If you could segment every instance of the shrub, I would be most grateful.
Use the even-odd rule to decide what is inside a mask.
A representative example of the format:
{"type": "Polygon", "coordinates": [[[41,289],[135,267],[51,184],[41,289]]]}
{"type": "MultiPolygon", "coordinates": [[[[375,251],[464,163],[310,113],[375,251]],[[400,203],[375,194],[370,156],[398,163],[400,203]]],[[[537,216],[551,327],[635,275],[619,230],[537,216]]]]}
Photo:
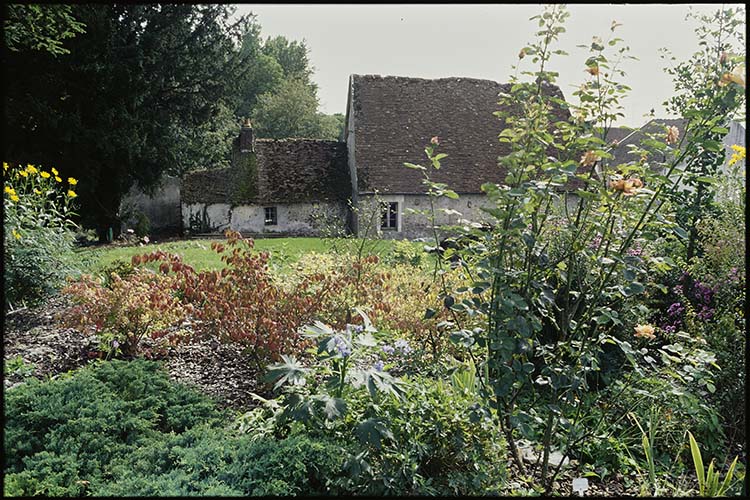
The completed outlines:
{"type": "Polygon", "coordinates": [[[382,448],[370,448],[370,462],[375,471],[375,477],[366,487],[366,493],[396,495],[477,495],[500,494],[506,478],[506,465],[507,451],[502,433],[488,415],[480,411],[476,401],[447,384],[435,380],[417,378],[411,381],[403,402],[391,397],[382,403],[378,413],[393,434],[393,439],[384,440],[382,448]]]}
{"type": "Polygon", "coordinates": [[[418,267],[421,265],[424,251],[413,243],[407,240],[397,240],[393,242],[393,248],[387,258],[387,262],[394,264],[406,264],[411,266],[418,267]]]}
{"type": "MultiPolygon", "coordinates": [[[[673,379],[666,372],[642,378],[635,377],[618,397],[611,401],[613,411],[623,413],[632,412],[640,422],[649,420],[649,412],[654,405],[658,407],[660,414],[657,429],[655,446],[664,461],[668,462],[678,457],[684,460],[689,458],[686,435],[690,429],[713,454],[723,448],[723,438],[718,414],[701,396],[673,379]]],[[[640,435],[637,435],[637,443],[633,441],[633,446],[640,446],[640,435]]],[[[623,425],[633,424],[628,420],[624,420],[623,425]]]]}
{"type": "Polygon", "coordinates": [[[191,266],[184,264],[179,256],[157,251],[140,256],[134,256],[132,261],[135,266],[152,262],[160,262],[159,268],[161,272],[168,275],[170,286],[180,294],[183,303],[194,315],[197,320],[195,326],[197,334],[214,336],[222,341],[236,343],[244,347],[255,359],[260,367],[264,361],[276,360],[281,352],[300,351],[307,345],[304,338],[299,335],[297,330],[304,325],[313,321],[323,307],[331,282],[322,274],[318,273],[304,277],[296,282],[294,287],[286,287],[271,275],[268,268],[269,253],[252,251],[254,244],[251,239],[243,239],[238,232],[227,231],[227,244],[212,243],[212,249],[221,255],[227,267],[219,271],[196,272],[191,266]]]}
{"type": "Polygon", "coordinates": [[[113,282],[112,275],[113,273],[122,278],[126,278],[132,274],[134,270],[134,268],[130,262],[123,259],[117,259],[103,267],[97,272],[102,276],[106,287],[111,288],[113,282]]]}
{"type": "Polygon", "coordinates": [[[182,386],[170,382],[167,373],[154,362],[138,360],[130,362],[118,361],[102,362],[52,381],[41,382],[35,379],[8,391],[5,396],[5,418],[4,465],[6,494],[32,495],[37,494],[62,495],[79,495],[87,488],[94,492],[103,484],[112,480],[111,469],[112,464],[132,454],[134,449],[163,438],[164,434],[182,433],[197,424],[212,425],[224,417],[208,398],[182,386]]]}
{"type": "MultiPolygon", "coordinates": [[[[321,321],[342,328],[346,322],[352,320],[346,313],[355,308],[366,310],[373,323],[379,330],[407,338],[432,356],[430,362],[436,362],[450,347],[447,335],[438,325],[449,317],[449,312],[439,298],[440,284],[426,270],[407,264],[390,264],[381,262],[379,258],[373,255],[359,259],[335,259],[329,256],[318,256],[300,259],[297,268],[299,275],[324,274],[329,284],[329,291],[319,314],[321,321]]],[[[449,271],[443,278],[451,285],[458,284],[458,271],[449,271]]]]}
{"type": "Polygon", "coordinates": [[[139,269],[123,279],[117,274],[111,273],[108,286],[104,286],[90,276],[85,275],[63,289],[63,293],[71,297],[75,304],[63,314],[62,321],[67,326],[91,331],[99,335],[102,350],[120,352],[128,356],[136,355],[142,338],[148,336],[155,340],[177,340],[179,333],[170,332],[169,328],[184,320],[193,307],[182,303],[176,292],[178,283],[175,277],[158,274],[146,269],[139,269]]]}
{"type": "Polygon", "coordinates": [[[148,235],[150,233],[151,227],[150,221],[147,215],[142,212],[138,212],[136,219],[136,223],[134,229],[136,235],[141,238],[148,235]]]}
{"type": "Polygon", "coordinates": [[[67,274],[74,270],[72,254],[75,224],[71,220],[76,179],[69,178],[67,193],[56,169],[51,168],[51,173],[31,165],[23,169],[20,165],[12,168],[4,162],[4,265],[5,293],[4,305],[5,309],[21,302],[35,302],[54,292],[67,274]]]}
{"type": "Polygon", "coordinates": [[[96,494],[106,496],[183,496],[192,495],[243,496],[279,496],[336,494],[342,492],[334,483],[345,475],[343,465],[346,454],[342,446],[330,440],[313,438],[302,433],[293,433],[284,438],[264,437],[259,439],[246,435],[238,435],[226,429],[198,426],[180,435],[152,441],[147,445],[120,459],[112,468],[114,481],[97,489],[96,494]]]}

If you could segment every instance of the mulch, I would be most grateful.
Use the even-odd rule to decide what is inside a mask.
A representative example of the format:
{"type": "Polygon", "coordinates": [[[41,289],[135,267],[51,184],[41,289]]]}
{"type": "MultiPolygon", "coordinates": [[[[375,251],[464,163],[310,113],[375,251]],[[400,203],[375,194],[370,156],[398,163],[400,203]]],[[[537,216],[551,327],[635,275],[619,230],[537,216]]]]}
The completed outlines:
{"type": "MultiPolygon", "coordinates": [[[[63,297],[57,295],[39,306],[13,312],[5,317],[4,324],[3,345],[5,363],[21,355],[25,363],[34,365],[30,375],[40,379],[54,378],[61,374],[84,366],[102,356],[96,336],[83,334],[77,330],[60,326],[57,317],[69,305],[63,297]]],[[[162,360],[172,380],[192,386],[214,398],[220,407],[241,410],[249,410],[258,404],[251,394],[255,393],[264,397],[269,396],[267,387],[260,382],[257,366],[251,358],[235,346],[223,344],[215,340],[202,340],[193,343],[167,347],[163,352],[153,355],[154,359],[162,360]]],[[[5,390],[24,381],[23,375],[10,373],[4,376],[5,390]]]]}

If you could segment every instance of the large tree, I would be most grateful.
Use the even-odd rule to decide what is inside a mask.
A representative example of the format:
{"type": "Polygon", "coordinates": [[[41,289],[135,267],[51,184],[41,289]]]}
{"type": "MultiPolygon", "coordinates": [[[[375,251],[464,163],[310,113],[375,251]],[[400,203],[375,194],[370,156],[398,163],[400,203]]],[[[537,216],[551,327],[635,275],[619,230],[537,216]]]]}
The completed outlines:
{"type": "Polygon", "coordinates": [[[11,51],[32,50],[38,50],[45,51],[53,55],[69,54],[69,50],[65,48],[64,41],[73,37],[77,34],[85,32],[85,26],[74,18],[71,14],[72,7],[68,5],[7,4],[5,12],[3,26],[5,46],[11,51]]]}
{"type": "Polygon", "coordinates": [[[319,138],[321,126],[317,111],[319,102],[316,95],[304,81],[296,79],[288,79],[274,92],[269,92],[258,97],[258,101],[253,113],[253,123],[259,137],[274,138],[300,137],[319,138]]]}
{"type": "Polygon", "coordinates": [[[248,68],[243,64],[238,44],[247,24],[246,17],[232,22],[233,7],[224,5],[74,5],[69,15],[86,26],[86,32],[66,41],[65,47],[71,52],[62,58],[49,53],[31,50],[6,51],[6,73],[14,76],[6,80],[4,135],[7,160],[54,166],[65,176],[77,177],[83,223],[98,227],[101,238],[109,227],[118,230],[118,212],[120,197],[135,183],[147,189],[155,185],[167,169],[190,162],[184,152],[196,147],[195,133],[226,111],[227,102],[233,102],[233,84],[248,68]]]}

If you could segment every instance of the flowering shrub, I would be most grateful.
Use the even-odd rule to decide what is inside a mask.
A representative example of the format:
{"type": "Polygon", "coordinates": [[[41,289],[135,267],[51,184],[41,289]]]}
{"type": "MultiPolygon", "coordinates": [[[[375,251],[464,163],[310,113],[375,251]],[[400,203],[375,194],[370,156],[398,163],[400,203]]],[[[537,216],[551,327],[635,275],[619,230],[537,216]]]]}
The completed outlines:
{"type": "Polygon", "coordinates": [[[75,303],[63,316],[63,324],[99,335],[102,350],[106,352],[120,352],[127,356],[134,356],[138,351],[141,340],[147,336],[155,340],[177,341],[179,333],[170,329],[185,319],[192,310],[192,305],[182,303],[176,293],[178,281],[175,277],[161,275],[145,269],[138,269],[123,279],[115,273],[111,274],[108,286],[104,286],[98,281],[87,275],[63,288],[63,293],[70,296],[75,303]]]}
{"type": "Polygon", "coordinates": [[[180,257],[159,250],[132,258],[133,265],[138,266],[149,263],[159,263],[159,271],[164,274],[173,273],[172,286],[184,304],[190,305],[195,322],[195,335],[214,336],[223,341],[239,343],[253,356],[260,367],[264,361],[279,359],[280,352],[301,352],[310,342],[298,334],[298,329],[314,320],[320,312],[332,285],[322,273],[313,273],[295,281],[293,286],[286,286],[268,271],[268,252],[252,252],[254,244],[251,239],[243,239],[239,233],[228,231],[226,244],[213,242],[212,249],[220,254],[227,267],[219,271],[196,272],[191,266],[183,263],[180,257]]]}
{"type": "Polygon", "coordinates": [[[73,189],[77,183],[77,179],[69,178],[65,183],[56,169],[52,168],[48,171],[33,165],[11,167],[8,163],[3,163],[4,197],[4,254],[5,308],[11,307],[22,301],[36,301],[54,291],[62,282],[65,275],[73,269],[70,258],[74,241],[73,200],[77,196],[73,189]]]}
{"type": "MultiPolygon", "coordinates": [[[[449,317],[449,313],[440,300],[440,285],[424,270],[409,264],[390,264],[381,262],[377,256],[369,256],[354,260],[343,259],[335,260],[329,256],[314,255],[307,258],[303,257],[298,264],[298,272],[302,275],[324,274],[330,286],[325,306],[321,308],[321,320],[338,327],[343,327],[347,320],[347,311],[359,307],[365,309],[377,329],[407,337],[437,359],[450,347],[447,333],[437,326],[449,317]]],[[[444,279],[451,286],[457,286],[460,272],[453,270],[445,272],[444,279]]]]}

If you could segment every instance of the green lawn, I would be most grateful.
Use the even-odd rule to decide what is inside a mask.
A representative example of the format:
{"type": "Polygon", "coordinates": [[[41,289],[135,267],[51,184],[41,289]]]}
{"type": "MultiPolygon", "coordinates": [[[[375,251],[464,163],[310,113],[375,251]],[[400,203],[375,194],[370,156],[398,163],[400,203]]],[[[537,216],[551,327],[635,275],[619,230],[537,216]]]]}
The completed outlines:
{"type": "MultiPolygon", "coordinates": [[[[159,249],[180,255],[186,263],[198,270],[221,269],[223,265],[219,255],[211,249],[211,243],[218,240],[182,240],[163,243],[158,243],[139,246],[118,247],[110,246],[82,249],[78,251],[81,261],[83,271],[89,273],[97,271],[119,259],[129,262],[133,255],[142,254],[159,249]]],[[[255,240],[255,249],[270,252],[271,262],[280,265],[296,262],[302,255],[310,252],[325,253],[333,250],[334,245],[340,252],[342,248],[355,246],[356,242],[351,240],[328,240],[320,238],[272,238],[255,240]]],[[[366,242],[366,246],[382,257],[392,251],[394,242],[390,240],[374,240],[366,242]]],[[[421,248],[422,244],[413,243],[421,248]]]]}

